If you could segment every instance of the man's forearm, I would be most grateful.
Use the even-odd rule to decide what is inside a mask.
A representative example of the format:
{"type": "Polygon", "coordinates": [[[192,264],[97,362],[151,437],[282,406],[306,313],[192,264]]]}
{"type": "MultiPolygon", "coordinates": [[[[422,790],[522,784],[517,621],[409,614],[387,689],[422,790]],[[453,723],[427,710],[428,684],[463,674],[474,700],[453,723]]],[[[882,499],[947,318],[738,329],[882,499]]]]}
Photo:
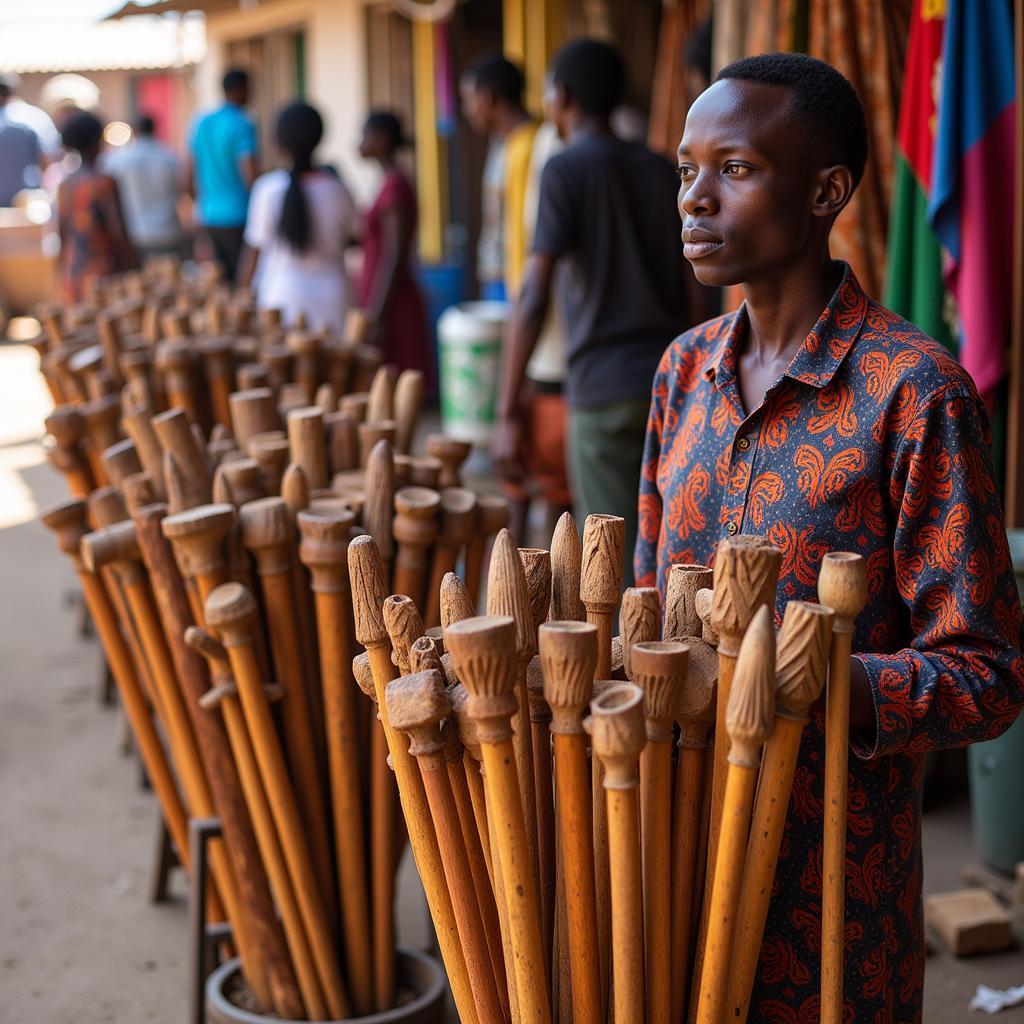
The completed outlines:
{"type": "Polygon", "coordinates": [[[500,381],[497,413],[499,418],[509,418],[516,408],[529,362],[537,343],[547,310],[547,296],[534,294],[525,290],[514,310],[506,338],[504,363],[500,381]]]}

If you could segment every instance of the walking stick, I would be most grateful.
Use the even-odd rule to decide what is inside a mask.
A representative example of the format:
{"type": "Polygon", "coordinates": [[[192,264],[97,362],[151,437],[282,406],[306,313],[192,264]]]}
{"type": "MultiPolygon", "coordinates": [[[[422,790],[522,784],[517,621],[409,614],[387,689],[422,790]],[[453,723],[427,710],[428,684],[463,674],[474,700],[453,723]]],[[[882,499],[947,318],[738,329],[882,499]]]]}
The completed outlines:
{"type": "Polygon", "coordinates": [[[440,613],[443,637],[444,630],[454,622],[467,618],[473,617],[475,613],[474,603],[466,586],[458,575],[451,572],[446,574],[442,580],[440,591],[440,613]]]}
{"type": "Polygon", "coordinates": [[[672,728],[679,696],[686,682],[689,650],[687,645],[673,641],[634,643],[630,653],[633,680],[643,691],[647,741],[640,758],[640,782],[647,995],[648,1010],[652,1020],[667,1020],[670,1012],[671,946],[670,896],[671,892],[671,768],[672,728]]]}
{"type": "Polygon", "coordinates": [[[273,391],[269,388],[260,387],[232,392],[229,399],[232,431],[242,453],[248,453],[248,442],[252,436],[280,429],[280,422],[273,391]]]}
{"type": "Polygon", "coordinates": [[[428,436],[426,440],[426,453],[442,462],[442,469],[439,484],[441,488],[461,486],[461,467],[472,452],[472,444],[443,434],[436,433],[428,436]]]}
{"type": "Polygon", "coordinates": [[[701,636],[702,624],[696,610],[695,597],[698,590],[712,587],[713,571],[705,566],[689,564],[677,564],[670,567],[666,584],[663,637],[667,640],[683,640],[701,636]]]}
{"type": "Polygon", "coordinates": [[[301,466],[305,473],[311,489],[325,488],[328,484],[327,454],[323,413],[317,406],[291,409],[287,416],[287,431],[290,450],[290,461],[301,466]]]}
{"type": "Polygon", "coordinates": [[[386,692],[387,711],[393,727],[411,739],[409,751],[417,760],[432,817],[479,1018],[482,1024],[501,1024],[504,1019],[488,951],[487,940],[473,886],[471,869],[445,764],[444,750],[446,743],[441,733],[440,722],[451,713],[440,672],[428,671],[402,677],[389,685],[386,692]]]}
{"type": "Polygon", "coordinates": [[[364,466],[374,445],[381,440],[386,440],[393,448],[397,429],[395,420],[368,420],[358,425],[357,430],[359,449],[359,466],[364,466]]]}
{"type": "Polygon", "coordinates": [[[304,831],[260,675],[259,667],[252,644],[253,622],[257,608],[253,595],[239,583],[226,583],[216,588],[208,597],[204,607],[206,621],[218,634],[227,649],[264,787],[268,796],[329,1012],[334,1018],[351,1015],[350,1003],[338,967],[337,957],[308,847],[303,840],[304,831]]]}
{"type": "Polygon", "coordinates": [[[717,859],[715,866],[703,969],[699,987],[697,1017],[698,1024],[721,1024],[726,1009],[733,942],[744,867],[744,859],[750,827],[750,816],[761,758],[761,748],[770,732],[774,711],[775,637],[769,605],[762,605],[753,617],[740,647],[726,715],[726,727],[730,740],[726,786],[717,859]]]}
{"type": "Polygon", "coordinates": [[[255,435],[249,441],[250,456],[258,463],[263,490],[265,494],[280,494],[284,471],[290,462],[290,446],[285,436],[279,430],[263,434],[255,435]]]}
{"type": "Polygon", "coordinates": [[[369,1014],[374,1008],[373,969],[370,944],[365,940],[370,928],[368,881],[363,824],[361,769],[352,667],[353,648],[351,600],[348,589],[347,558],[349,530],[355,518],[351,512],[325,516],[300,511],[297,523],[302,536],[299,552],[300,561],[310,569],[315,600],[330,777],[341,914],[354,1005],[357,1014],[369,1014]]]}
{"type": "Polygon", "coordinates": [[[349,414],[339,410],[325,415],[325,424],[328,434],[329,460],[332,472],[336,473],[356,470],[359,465],[359,455],[357,425],[355,419],[349,414]]]}
{"type": "Polygon", "coordinates": [[[167,496],[163,478],[163,451],[152,425],[150,413],[146,408],[140,407],[122,413],[122,426],[134,444],[143,469],[148,475],[158,500],[165,501],[167,496]]]}
{"type": "MultiPolygon", "coordinates": [[[[637,687],[627,683],[611,687],[591,703],[591,716],[588,721],[594,753],[604,766],[604,787],[607,797],[613,962],[614,1024],[641,1024],[645,1021],[644,908],[641,865],[641,846],[638,825],[638,759],[645,746],[646,737],[643,711],[644,695],[637,687]]],[[[652,1010],[651,1021],[662,1019],[654,1016],[652,1010]]],[[[648,964],[652,951],[648,948],[648,964]]]]}
{"type": "Polygon", "coordinates": [[[271,651],[277,680],[284,686],[285,694],[282,704],[287,760],[293,774],[300,813],[316,873],[320,893],[332,911],[337,904],[330,858],[324,795],[320,785],[315,740],[310,715],[310,701],[299,640],[299,624],[294,602],[292,572],[295,556],[295,531],[287,504],[283,498],[269,497],[244,504],[239,511],[242,543],[255,556],[267,613],[271,651]]]}
{"type": "Polygon", "coordinates": [[[557,841],[564,882],[567,929],[566,935],[575,1018],[579,1024],[596,1024],[604,1020],[597,929],[597,915],[592,844],[591,796],[585,737],[582,726],[582,713],[591,697],[597,653],[597,627],[573,621],[547,622],[539,628],[539,646],[544,682],[544,694],[551,711],[558,826],[557,841]]]}
{"type": "Polygon", "coordinates": [[[205,337],[199,343],[199,351],[202,359],[207,386],[210,396],[214,421],[227,427],[231,425],[230,395],[233,389],[233,365],[234,361],[233,346],[230,338],[220,337],[205,337]]]}
{"type": "Polygon", "coordinates": [[[326,1018],[327,1009],[310,947],[265,790],[259,776],[258,766],[239,700],[226,649],[209,633],[194,625],[186,630],[185,640],[191,648],[205,657],[211,665],[211,689],[203,698],[202,705],[208,712],[220,707],[259,849],[281,917],[286,941],[309,1020],[326,1018]]]}
{"type": "Polygon", "coordinates": [[[447,573],[455,571],[459,552],[471,537],[476,517],[476,495],[471,491],[461,488],[447,488],[440,493],[439,522],[439,531],[435,542],[425,606],[425,622],[432,626],[440,623],[440,591],[442,580],[447,573]]]}
{"type": "Polygon", "coordinates": [[[855,619],[867,601],[866,565],[860,555],[846,552],[829,552],[823,559],[818,582],[819,599],[834,610],[833,634],[830,652],[826,710],[825,814],[823,856],[821,1024],[841,1024],[843,1017],[843,996],[847,799],[847,771],[849,735],[850,664],[855,619]]]}
{"type": "Polygon", "coordinates": [[[393,588],[396,593],[409,596],[419,608],[422,603],[427,571],[427,551],[437,536],[438,527],[437,516],[440,504],[440,497],[436,491],[420,487],[403,487],[394,494],[395,514],[392,523],[393,533],[397,548],[395,558],[393,588]]]}
{"type": "Polygon", "coordinates": [[[731,962],[729,993],[730,1016],[738,1020],[746,1020],[757,967],[803,730],[808,718],[808,711],[821,691],[827,669],[833,614],[830,608],[805,602],[792,601],[787,604],[782,629],[777,641],[774,725],[764,749],[742,885],[731,962]]]}
{"type": "Polygon", "coordinates": [[[505,616],[486,616],[453,623],[446,632],[446,641],[458,673],[469,692],[468,714],[477,722],[486,772],[485,782],[489,816],[497,841],[498,866],[502,877],[514,963],[518,1005],[522,1024],[549,1024],[551,1017],[535,884],[523,812],[523,802],[514,760],[512,717],[517,709],[515,690],[520,658],[514,621],[505,616]]]}
{"type": "Polygon", "coordinates": [[[552,586],[550,619],[556,621],[586,621],[586,611],[580,598],[580,591],[582,564],[582,546],[574,518],[570,512],[565,512],[559,519],[554,531],[551,544],[552,586]]]}
{"type": "Polygon", "coordinates": [[[425,385],[424,376],[420,370],[406,369],[400,373],[395,384],[393,416],[396,422],[395,451],[401,454],[408,454],[411,450],[416,428],[423,405],[425,385]]]}
{"type": "MultiPolygon", "coordinates": [[[[152,418],[152,426],[163,449],[166,466],[168,456],[172,457],[181,473],[182,489],[181,508],[187,508],[207,503],[211,500],[212,475],[207,462],[205,449],[196,442],[187,414],[180,408],[173,408],[152,418]]],[[[170,481],[166,481],[169,494],[171,485],[170,481]]]]}
{"type": "Polygon", "coordinates": [[[661,632],[660,597],[657,588],[629,588],[623,593],[620,614],[623,666],[627,679],[635,682],[631,660],[631,649],[637,643],[646,643],[659,641],[661,632]]]}
{"type": "Polygon", "coordinates": [[[394,419],[394,396],[396,375],[392,367],[386,365],[380,367],[373,376],[367,395],[366,422],[372,422],[394,419]]]}
{"type": "Polygon", "coordinates": [[[381,560],[374,538],[360,535],[350,543],[348,555],[356,638],[368,651],[378,702],[378,709],[396,777],[413,853],[425,891],[460,1019],[468,1024],[479,1024],[463,953],[460,944],[452,905],[421,779],[412,757],[390,725],[382,698],[389,682],[397,677],[391,661],[388,638],[381,611],[386,595],[386,584],[381,560]]]}
{"type": "Polygon", "coordinates": [[[384,565],[386,580],[390,581],[392,563],[394,559],[394,543],[392,529],[395,493],[393,451],[388,441],[379,441],[370,452],[365,469],[365,490],[366,498],[362,514],[362,522],[367,531],[375,540],[384,565]]]}
{"type": "Polygon", "coordinates": [[[84,498],[95,488],[92,471],[80,448],[80,442],[84,434],[85,426],[84,418],[76,406],[64,405],[55,408],[44,421],[47,432],[54,438],[56,445],[50,455],[50,460],[65,477],[71,495],[84,498]]]}
{"type": "Polygon", "coordinates": [[[477,515],[476,528],[472,537],[466,544],[465,567],[465,584],[474,605],[479,601],[484,557],[487,540],[500,530],[507,527],[509,519],[508,504],[504,498],[496,495],[480,494],[477,497],[477,515]]]}
{"type": "MultiPolygon", "coordinates": [[[[507,616],[512,618],[515,630],[517,670],[513,693],[515,700],[513,745],[519,789],[523,802],[523,814],[531,865],[537,870],[537,825],[534,799],[535,781],[526,674],[529,662],[537,650],[537,636],[523,564],[511,534],[503,528],[495,539],[489,567],[487,589],[487,611],[489,616],[507,616]]],[[[536,880],[539,889],[539,873],[536,880]]]]}

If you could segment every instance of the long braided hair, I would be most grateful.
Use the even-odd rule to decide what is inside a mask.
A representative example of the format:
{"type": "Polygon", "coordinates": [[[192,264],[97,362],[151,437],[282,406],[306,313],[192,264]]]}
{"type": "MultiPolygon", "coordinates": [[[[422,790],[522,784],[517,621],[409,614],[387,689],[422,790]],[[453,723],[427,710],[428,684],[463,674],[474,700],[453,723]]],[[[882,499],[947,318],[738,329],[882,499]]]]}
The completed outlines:
{"type": "Polygon", "coordinates": [[[292,157],[289,186],[284,195],[277,233],[298,253],[304,253],[312,245],[313,221],[308,201],[301,184],[302,175],[312,169],[313,154],[323,135],[323,121],[317,109],[299,100],[284,108],[279,114],[276,129],[277,144],[292,157]]]}

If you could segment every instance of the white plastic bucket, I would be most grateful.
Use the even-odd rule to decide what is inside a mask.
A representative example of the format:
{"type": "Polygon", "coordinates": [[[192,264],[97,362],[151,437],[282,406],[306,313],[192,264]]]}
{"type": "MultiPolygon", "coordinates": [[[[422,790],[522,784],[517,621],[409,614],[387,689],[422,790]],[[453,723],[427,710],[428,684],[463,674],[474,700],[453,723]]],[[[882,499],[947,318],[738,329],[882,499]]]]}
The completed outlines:
{"type": "Polygon", "coordinates": [[[500,364],[502,335],[510,313],[509,303],[492,301],[479,301],[458,304],[447,308],[438,320],[438,341],[441,415],[444,432],[459,439],[482,445],[489,443],[495,424],[497,386],[500,364]]]}

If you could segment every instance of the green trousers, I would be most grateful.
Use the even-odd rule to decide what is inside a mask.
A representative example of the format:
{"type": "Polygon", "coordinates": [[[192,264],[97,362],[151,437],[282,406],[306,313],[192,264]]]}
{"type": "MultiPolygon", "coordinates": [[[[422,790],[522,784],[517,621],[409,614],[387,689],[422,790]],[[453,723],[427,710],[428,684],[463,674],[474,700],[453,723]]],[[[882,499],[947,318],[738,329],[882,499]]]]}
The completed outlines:
{"type": "Polygon", "coordinates": [[[625,541],[623,563],[623,588],[633,585],[633,557],[638,525],[638,494],[645,432],[650,403],[647,396],[595,407],[570,408],[568,437],[569,465],[574,501],[574,512],[581,531],[587,515],[599,513],[621,516],[625,521],[625,541]]]}

